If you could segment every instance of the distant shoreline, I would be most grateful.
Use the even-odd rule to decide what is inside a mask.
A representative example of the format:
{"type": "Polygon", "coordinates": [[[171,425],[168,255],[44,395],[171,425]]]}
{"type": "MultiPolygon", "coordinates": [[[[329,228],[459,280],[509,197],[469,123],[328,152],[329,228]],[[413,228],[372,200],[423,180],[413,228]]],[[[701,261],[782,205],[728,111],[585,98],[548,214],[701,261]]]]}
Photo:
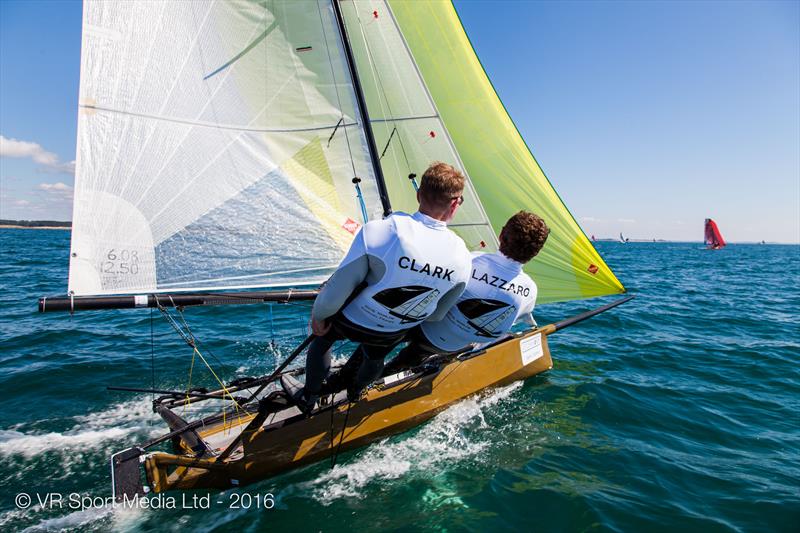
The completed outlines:
{"type": "Polygon", "coordinates": [[[34,226],[14,225],[0,224],[0,229],[25,229],[48,230],[72,230],[71,226],[34,226]]]}
{"type": "Polygon", "coordinates": [[[72,221],[47,220],[49,219],[29,220],[0,219],[0,228],[25,229],[71,229],[72,225],[72,221]]]}

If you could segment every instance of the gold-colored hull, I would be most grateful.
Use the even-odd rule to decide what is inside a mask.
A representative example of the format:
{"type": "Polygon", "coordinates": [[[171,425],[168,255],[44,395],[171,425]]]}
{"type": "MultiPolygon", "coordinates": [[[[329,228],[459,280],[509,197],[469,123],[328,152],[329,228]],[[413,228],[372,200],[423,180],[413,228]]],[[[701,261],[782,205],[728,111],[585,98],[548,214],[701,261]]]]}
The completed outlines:
{"type": "MultiPolygon", "coordinates": [[[[308,418],[263,426],[244,435],[241,448],[224,461],[216,462],[215,458],[196,459],[189,455],[177,455],[157,452],[146,456],[145,469],[148,483],[155,492],[179,489],[214,488],[223,489],[256,481],[330,456],[341,442],[341,450],[352,449],[418,425],[454,403],[489,387],[500,386],[536,375],[553,367],[547,343],[547,334],[553,331],[551,326],[507,340],[469,358],[449,362],[437,372],[410,381],[380,386],[369,390],[364,399],[352,405],[346,418],[347,405],[334,407],[332,439],[331,412],[327,410],[308,418]]],[[[252,419],[251,415],[228,420],[198,432],[203,439],[213,439],[215,435],[236,433],[252,419]]]]}

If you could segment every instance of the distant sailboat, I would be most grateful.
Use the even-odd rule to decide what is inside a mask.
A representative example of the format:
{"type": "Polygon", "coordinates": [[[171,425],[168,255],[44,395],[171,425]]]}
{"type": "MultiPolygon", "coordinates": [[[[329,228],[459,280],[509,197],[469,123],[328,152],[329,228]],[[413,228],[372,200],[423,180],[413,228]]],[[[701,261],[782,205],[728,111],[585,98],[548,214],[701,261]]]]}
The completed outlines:
{"type": "Polygon", "coordinates": [[[705,219],[705,232],[704,243],[708,249],[717,250],[723,248],[726,244],[717,225],[713,219],[705,219]]]}
{"type": "Polygon", "coordinates": [[[619,241],[622,243],[628,243],[629,241],[629,239],[624,237],[622,233],[623,232],[620,232],[619,237],[619,241]]]}

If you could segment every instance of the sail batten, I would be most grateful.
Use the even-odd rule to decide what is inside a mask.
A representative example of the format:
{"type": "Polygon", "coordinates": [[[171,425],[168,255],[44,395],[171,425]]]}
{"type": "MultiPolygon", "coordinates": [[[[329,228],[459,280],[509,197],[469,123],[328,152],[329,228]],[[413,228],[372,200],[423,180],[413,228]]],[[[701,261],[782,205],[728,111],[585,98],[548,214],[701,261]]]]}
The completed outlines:
{"type": "Polygon", "coordinates": [[[265,133],[276,133],[309,132],[325,130],[332,130],[338,127],[347,127],[358,126],[359,124],[353,121],[341,124],[337,121],[336,123],[324,124],[316,126],[292,128],[265,128],[251,127],[239,125],[215,123],[201,121],[176,118],[169,116],[139,113],[95,105],[79,105],[79,109],[86,110],[103,111],[111,113],[116,113],[138,117],[193,126],[201,126],[218,129],[222,129],[246,132],[265,133]]]}

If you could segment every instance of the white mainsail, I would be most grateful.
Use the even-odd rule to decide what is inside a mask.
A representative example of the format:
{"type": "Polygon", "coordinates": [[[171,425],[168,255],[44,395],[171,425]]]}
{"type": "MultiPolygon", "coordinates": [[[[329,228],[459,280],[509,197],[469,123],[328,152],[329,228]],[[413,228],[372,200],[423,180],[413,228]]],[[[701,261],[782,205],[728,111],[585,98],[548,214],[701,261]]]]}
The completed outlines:
{"type": "Polygon", "coordinates": [[[382,210],[335,18],[329,0],[112,2],[87,0],[84,6],[77,161],[69,283],[70,294],[83,295],[318,284],[336,267],[363,218],[351,178],[359,176],[369,218],[380,217],[382,210]]]}

